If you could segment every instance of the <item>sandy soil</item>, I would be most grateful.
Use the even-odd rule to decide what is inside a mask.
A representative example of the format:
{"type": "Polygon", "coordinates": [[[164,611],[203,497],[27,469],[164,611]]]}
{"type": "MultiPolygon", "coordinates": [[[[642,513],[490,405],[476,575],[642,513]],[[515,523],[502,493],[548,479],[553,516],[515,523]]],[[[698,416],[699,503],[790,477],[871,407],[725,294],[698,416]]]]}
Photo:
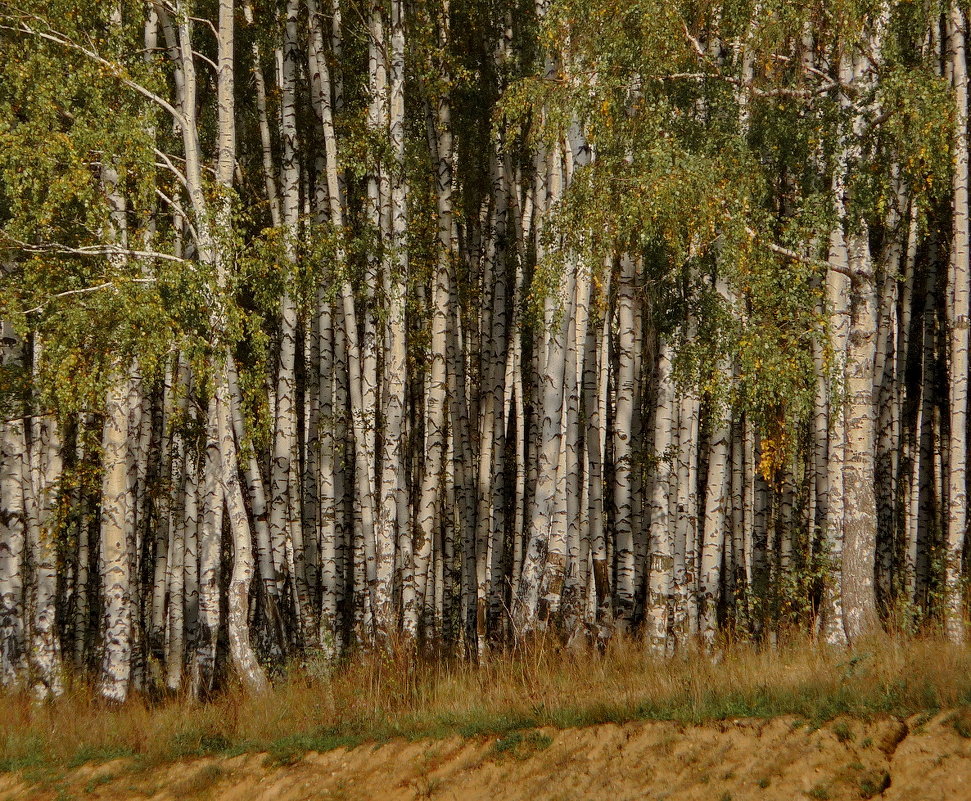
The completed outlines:
{"type": "Polygon", "coordinates": [[[877,798],[904,801],[971,801],[971,738],[971,713],[948,712],[926,719],[858,721],[836,720],[817,730],[795,719],[739,720],[693,727],[661,722],[609,725],[561,731],[547,730],[508,737],[410,742],[403,740],[299,756],[289,765],[275,764],[263,754],[189,760],[148,770],[122,761],[80,768],[61,780],[33,786],[20,776],[0,775],[0,801],[67,801],[80,799],[178,801],[185,798],[218,801],[413,801],[420,798],[448,801],[573,801],[581,799],[612,801],[776,801],[877,798]]]}

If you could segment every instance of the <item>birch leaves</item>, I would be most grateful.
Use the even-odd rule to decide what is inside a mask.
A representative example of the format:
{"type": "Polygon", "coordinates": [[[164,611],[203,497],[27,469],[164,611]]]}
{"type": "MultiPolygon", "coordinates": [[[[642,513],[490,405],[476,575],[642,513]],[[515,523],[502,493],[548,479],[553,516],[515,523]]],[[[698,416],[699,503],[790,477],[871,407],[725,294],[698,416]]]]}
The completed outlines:
{"type": "Polygon", "coordinates": [[[287,660],[407,637],[487,659],[490,649],[548,629],[576,644],[626,632],[662,655],[700,640],[713,649],[724,632],[770,640],[796,625],[839,645],[883,621],[941,616],[954,640],[964,634],[966,403],[966,20],[956,7],[939,16],[892,2],[864,11],[773,3],[714,5],[703,17],[678,3],[502,3],[340,0],[118,4],[110,15],[75,4],[2,11],[4,59],[0,88],[5,408],[0,465],[0,677],[56,693],[64,667],[94,675],[107,699],[161,684],[205,695],[233,675],[257,692],[287,660]]]}

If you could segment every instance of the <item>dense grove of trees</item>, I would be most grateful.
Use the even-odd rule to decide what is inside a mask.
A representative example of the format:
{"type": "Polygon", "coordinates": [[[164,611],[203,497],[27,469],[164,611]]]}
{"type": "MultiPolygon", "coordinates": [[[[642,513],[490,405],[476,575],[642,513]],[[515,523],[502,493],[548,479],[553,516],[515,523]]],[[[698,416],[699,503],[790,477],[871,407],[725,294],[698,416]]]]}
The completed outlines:
{"type": "Polygon", "coordinates": [[[572,645],[636,635],[657,655],[731,636],[771,641],[796,627],[840,646],[881,625],[909,629],[940,624],[954,642],[964,640],[968,506],[969,253],[967,13],[959,1],[603,0],[23,0],[0,3],[0,230],[2,347],[0,457],[0,682],[56,695],[69,672],[89,675],[107,699],[123,700],[129,691],[187,687],[203,696],[231,675],[256,691],[293,658],[335,659],[353,646],[379,647],[393,636],[483,659],[490,650],[550,629],[572,645]]]}

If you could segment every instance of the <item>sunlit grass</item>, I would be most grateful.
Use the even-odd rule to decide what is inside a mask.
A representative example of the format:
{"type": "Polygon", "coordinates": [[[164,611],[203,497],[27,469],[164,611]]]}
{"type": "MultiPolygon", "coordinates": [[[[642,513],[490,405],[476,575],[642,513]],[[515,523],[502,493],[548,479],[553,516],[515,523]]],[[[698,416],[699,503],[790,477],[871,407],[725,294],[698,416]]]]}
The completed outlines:
{"type": "Polygon", "coordinates": [[[604,652],[566,650],[542,641],[521,652],[497,654],[478,667],[462,660],[415,656],[407,647],[357,655],[331,671],[311,667],[290,670],[265,696],[250,696],[234,686],[205,704],[180,695],[157,699],[137,695],[120,708],[103,705],[88,686],[75,684],[61,699],[38,706],[25,694],[0,695],[0,770],[65,769],[87,762],[133,756],[138,764],[150,765],[190,756],[264,751],[276,762],[287,763],[305,752],[393,738],[499,735],[545,726],[570,727],[653,719],[698,723],[726,718],[795,715],[818,723],[838,716],[907,715],[971,704],[971,649],[952,646],[940,640],[880,636],[859,644],[851,651],[836,651],[802,639],[770,650],[741,644],[724,650],[716,661],[697,653],[664,660],[649,659],[638,642],[615,642],[604,652]]]}

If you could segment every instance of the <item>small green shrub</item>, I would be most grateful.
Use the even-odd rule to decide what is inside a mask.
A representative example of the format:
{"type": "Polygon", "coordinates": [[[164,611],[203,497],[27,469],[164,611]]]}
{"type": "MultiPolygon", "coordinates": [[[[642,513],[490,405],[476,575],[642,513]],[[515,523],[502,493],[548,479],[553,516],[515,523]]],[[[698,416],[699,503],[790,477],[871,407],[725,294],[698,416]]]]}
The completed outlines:
{"type": "Polygon", "coordinates": [[[854,739],[854,735],[848,724],[843,721],[838,721],[833,728],[833,732],[839,742],[844,744],[850,742],[854,739]]]}
{"type": "Polygon", "coordinates": [[[829,788],[822,784],[817,784],[808,791],[808,796],[816,801],[829,801],[830,797],[829,788]]]}

